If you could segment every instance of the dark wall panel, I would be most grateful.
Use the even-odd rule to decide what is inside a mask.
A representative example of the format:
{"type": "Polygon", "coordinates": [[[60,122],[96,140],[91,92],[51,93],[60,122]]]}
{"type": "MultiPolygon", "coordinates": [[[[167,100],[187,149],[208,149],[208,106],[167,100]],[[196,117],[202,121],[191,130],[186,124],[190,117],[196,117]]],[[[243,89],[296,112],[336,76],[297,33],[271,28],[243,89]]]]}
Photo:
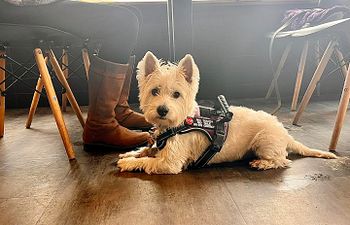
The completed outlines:
{"type": "MultiPolygon", "coordinates": [[[[299,6],[285,4],[277,5],[248,5],[226,4],[215,4],[195,3],[193,7],[193,54],[201,73],[201,79],[199,99],[210,99],[219,94],[224,94],[231,98],[263,97],[271,80],[272,74],[271,64],[268,59],[268,48],[269,40],[266,35],[280,26],[280,21],[285,10],[299,6]]],[[[135,4],[142,12],[144,21],[136,53],[138,62],[149,49],[158,57],[167,59],[169,55],[168,36],[166,10],[166,4],[162,3],[152,4],[135,4]]],[[[293,88],[300,50],[300,44],[296,44],[281,76],[279,83],[283,96],[291,96],[293,88]]],[[[7,105],[11,107],[29,107],[31,96],[30,91],[23,94],[23,86],[19,84],[8,94],[7,105]]],[[[339,74],[334,74],[330,77],[326,77],[322,82],[322,94],[327,95],[335,93],[340,93],[340,89],[342,80],[339,74]]],[[[87,105],[87,92],[86,83],[79,78],[71,81],[79,102],[83,105],[87,105]]],[[[278,61],[286,43],[276,42],[274,50],[274,67],[278,61]]],[[[130,102],[137,102],[138,93],[136,81],[134,78],[130,98],[130,102]]],[[[309,80],[315,67],[311,59],[307,64],[305,80],[309,80]]],[[[312,5],[303,4],[298,7],[311,7],[312,5]]],[[[41,101],[44,106],[47,101],[41,101]]]]}
{"type": "MultiPolygon", "coordinates": [[[[200,4],[196,4],[194,8],[194,54],[201,71],[201,87],[200,98],[212,98],[221,93],[226,95],[231,98],[259,97],[263,97],[266,92],[272,76],[272,68],[268,57],[269,45],[269,41],[268,34],[273,31],[281,25],[281,19],[285,10],[298,7],[298,5],[250,5],[200,4]]],[[[280,88],[283,96],[290,96],[292,93],[300,52],[301,43],[296,43],[279,80],[280,88]]],[[[286,43],[276,40],[273,51],[273,65],[276,67],[286,43]]],[[[340,78],[325,80],[324,86],[333,88],[329,89],[322,89],[325,93],[334,91],[339,85],[340,78]]],[[[305,79],[310,79],[311,71],[315,69],[312,61],[308,61],[305,79]]],[[[304,5],[301,7],[310,7],[313,5],[304,5]]]]}

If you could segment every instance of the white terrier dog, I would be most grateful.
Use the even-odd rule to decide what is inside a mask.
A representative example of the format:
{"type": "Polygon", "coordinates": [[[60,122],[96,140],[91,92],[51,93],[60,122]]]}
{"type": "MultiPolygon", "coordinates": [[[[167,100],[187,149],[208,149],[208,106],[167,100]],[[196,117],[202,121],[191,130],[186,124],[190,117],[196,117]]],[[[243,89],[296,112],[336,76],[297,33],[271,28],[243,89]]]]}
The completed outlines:
{"type": "MultiPolygon", "coordinates": [[[[158,131],[163,132],[168,128],[180,126],[187,116],[193,116],[197,106],[195,99],[198,91],[199,81],[199,70],[191,55],[187,55],[180,61],[178,65],[161,63],[151,52],[147,52],[142,61],[139,62],[137,78],[139,86],[139,92],[140,107],[144,113],[147,121],[155,125],[158,131]]],[[[220,152],[215,155],[208,163],[211,164],[239,160],[251,149],[259,158],[250,162],[251,167],[263,170],[274,168],[285,168],[292,162],[287,158],[289,150],[304,156],[328,158],[337,158],[333,153],[308,148],[288,134],[286,130],[276,117],[262,111],[256,111],[243,107],[235,107],[231,106],[230,111],[234,114],[233,118],[229,123],[229,129],[227,138],[220,152]]],[[[132,151],[121,155],[117,164],[121,171],[143,170],[149,174],[178,174],[190,164],[198,159],[210,144],[208,138],[201,132],[190,132],[185,134],[176,135],[168,139],[165,146],[162,150],[155,153],[152,157],[148,156],[149,152],[153,152],[154,148],[142,148],[137,151],[132,151]]]]}

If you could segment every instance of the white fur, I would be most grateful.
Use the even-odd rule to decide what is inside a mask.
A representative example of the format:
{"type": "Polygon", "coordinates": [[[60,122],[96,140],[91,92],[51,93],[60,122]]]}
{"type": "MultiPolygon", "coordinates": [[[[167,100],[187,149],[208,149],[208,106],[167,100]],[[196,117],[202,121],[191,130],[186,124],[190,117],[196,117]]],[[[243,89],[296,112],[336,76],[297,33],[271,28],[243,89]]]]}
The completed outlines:
{"type": "MultiPolygon", "coordinates": [[[[161,63],[151,52],[147,52],[143,59],[138,65],[138,73],[137,77],[140,91],[139,98],[141,107],[147,120],[155,125],[160,132],[170,127],[179,126],[187,116],[192,115],[195,110],[196,104],[195,98],[198,91],[199,81],[199,71],[191,55],[187,55],[180,61],[178,65],[161,63]],[[159,118],[157,107],[162,105],[166,106],[169,111],[165,118],[159,118]],[[159,94],[155,96],[151,95],[154,88],[159,89],[159,94]],[[173,94],[177,90],[180,94],[180,98],[174,98],[173,94]]],[[[311,149],[294,140],[276,117],[262,111],[256,111],[243,107],[235,107],[231,106],[230,110],[235,115],[230,123],[228,136],[220,152],[213,157],[209,164],[240,160],[248,151],[253,150],[258,158],[250,163],[252,167],[264,170],[274,168],[283,168],[289,166],[291,161],[287,159],[288,150],[306,156],[329,158],[337,158],[333,153],[311,149]]],[[[192,132],[185,134],[177,135],[167,140],[166,146],[152,157],[146,156],[147,148],[142,148],[137,151],[128,152],[119,156],[118,167],[123,171],[143,170],[150,174],[177,174],[186,169],[189,164],[197,160],[210,143],[204,134],[197,132],[192,132]]]]}

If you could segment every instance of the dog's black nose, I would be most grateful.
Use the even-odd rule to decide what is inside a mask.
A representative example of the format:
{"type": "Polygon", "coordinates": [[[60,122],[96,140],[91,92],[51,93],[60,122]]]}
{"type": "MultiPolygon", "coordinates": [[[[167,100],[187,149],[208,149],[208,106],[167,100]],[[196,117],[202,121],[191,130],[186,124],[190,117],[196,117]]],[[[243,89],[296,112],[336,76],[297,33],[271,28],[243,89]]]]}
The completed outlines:
{"type": "Polygon", "coordinates": [[[162,105],[160,106],[158,106],[157,110],[158,114],[162,117],[165,117],[169,111],[170,110],[166,107],[168,106],[162,105]]]}

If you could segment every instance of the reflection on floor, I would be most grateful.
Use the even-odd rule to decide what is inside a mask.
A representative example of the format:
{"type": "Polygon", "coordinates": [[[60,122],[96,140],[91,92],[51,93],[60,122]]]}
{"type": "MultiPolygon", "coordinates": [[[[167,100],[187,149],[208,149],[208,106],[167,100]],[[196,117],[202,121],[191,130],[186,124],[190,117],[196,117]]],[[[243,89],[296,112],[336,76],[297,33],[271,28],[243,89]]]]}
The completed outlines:
{"type": "MultiPolygon", "coordinates": [[[[52,116],[49,109],[43,108],[38,110],[30,130],[24,128],[27,110],[8,110],[6,117],[6,133],[4,138],[0,140],[0,224],[12,225],[41,224],[139,224],[189,224],[193,225],[212,224],[274,224],[278,225],[315,224],[349,224],[350,218],[350,147],[350,117],[346,120],[338,146],[338,153],[341,157],[336,160],[328,160],[291,156],[293,163],[291,168],[266,171],[256,171],[249,168],[247,160],[236,162],[226,166],[187,171],[179,175],[148,175],[141,173],[118,173],[115,166],[119,153],[91,154],[83,152],[81,138],[82,130],[79,123],[71,109],[64,115],[77,156],[77,161],[68,162],[52,116]]],[[[301,121],[302,127],[291,126],[292,115],[287,106],[277,115],[295,138],[312,147],[327,150],[330,139],[338,102],[333,101],[311,102],[301,121]]],[[[258,109],[271,110],[273,106],[259,100],[244,101],[240,100],[233,103],[245,105],[258,109]]]]}

